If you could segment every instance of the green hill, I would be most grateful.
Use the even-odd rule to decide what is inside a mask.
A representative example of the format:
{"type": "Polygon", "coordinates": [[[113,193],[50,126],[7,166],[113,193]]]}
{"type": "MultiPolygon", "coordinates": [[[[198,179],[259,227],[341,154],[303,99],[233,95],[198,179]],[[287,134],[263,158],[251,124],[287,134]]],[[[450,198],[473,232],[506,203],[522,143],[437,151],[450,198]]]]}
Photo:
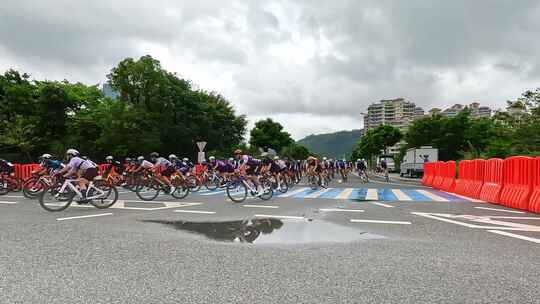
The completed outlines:
{"type": "Polygon", "coordinates": [[[331,158],[340,158],[349,156],[360,137],[363,133],[363,130],[352,130],[350,131],[342,131],[334,133],[310,135],[298,141],[297,143],[306,147],[311,151],[316,153],[321,156],[325,156],[331,158]]]}

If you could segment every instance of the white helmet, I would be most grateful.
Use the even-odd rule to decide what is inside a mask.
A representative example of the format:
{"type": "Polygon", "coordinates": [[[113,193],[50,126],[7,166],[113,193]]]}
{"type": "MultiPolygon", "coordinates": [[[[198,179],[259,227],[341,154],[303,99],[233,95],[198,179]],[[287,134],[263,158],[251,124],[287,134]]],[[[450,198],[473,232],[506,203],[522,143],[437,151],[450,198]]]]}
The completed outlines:
{"type": "Polygon", "coordinates": [[[274,160],[279,160],[279,157],[278,156],[274,156],[274,160]]]}
{"type": "Polygon", "coordinates": [[[234,160],[235,159],[231,157],[230,159],[229,157],[229,161],[233,162],[234,160]]]}
{"type": "Polygon", "coordinates": [[[143,161],[144,160],[144,156],[140,156],[138,157],[137,158],[138,161],[143,161]]]}
{"type": "Polygon", "coordinates": [[[170,154],[169,157],[169,159],[177,159],[177,156],[174,154],[170,154]]]}
{"type": "Polygon", "coordinates": [[[48,159],[52,158],[52,155],[51,155],[47,153],[44,154],[40,157],[44,159],[48,159]]]}
{"type": "Polygon", "coordinates": [[[68,155],[76,156],[80,154],[79,151],[78,151],[74,149],[68,149],[66,153],[68,155]]]}
{"type": "Polygon", "coordinates": [[[327,158],[325,157],[323,157],[323,160],[327,160],[327,158]]]}
{"type": "Polygon", "coordinates": [[[362,159],[357,159],[357,162],[360,162],[361,160],[362,159]]]}
{"type": "Polygon", "coordinates": [[[111,157],[110,155],[106,157],[106,160],[113,160],[114,159],[112,155],[111,157]]]}
{"type": "Polygon", "coordinates": [[[184,159],[183,157],[183,161],[187,162],[188,160],[189,162],[189,158],[185,157],[184,159]]]}
{"type": "Polygon", "coordinates": [[[209,159],[211,161],[215,160],[215,157],[214,156],[210,156],[209,159]]]}

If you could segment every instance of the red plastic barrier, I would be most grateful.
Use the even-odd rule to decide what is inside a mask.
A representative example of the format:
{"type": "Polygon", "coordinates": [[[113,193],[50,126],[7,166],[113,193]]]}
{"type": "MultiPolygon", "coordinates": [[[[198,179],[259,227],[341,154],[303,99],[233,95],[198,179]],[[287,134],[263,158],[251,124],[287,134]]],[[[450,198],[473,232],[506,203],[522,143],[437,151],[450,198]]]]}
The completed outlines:
{"type": "Polygon", "coordinates": [[[485,161],[484,174],[484,183],[481,189],[479,198],[485,201],[497,204],[499,203],[500,195],[501,190],[504,184],[503,174],[504,160],[497,158],[493,158],[485,161]]]}
{"type": "Polygon", "coordinates": [[[24,180],[25,180],[31,177],[32,171],[33,171],[39,168],[39,164],[14,164],[15,174],[15,176],[24,180]]]}
{"type": "Polygon", "coordinates": [[[528,211],[535,212],[540,213],[540,157],[538,157],[534,159],[533,171],[533,189],[529,203],[528,211]]]}
{"type": "Polygon", "coordinates": [[[105,170],[108,165],[109,164],[102,164],[98,165],[98,174],[101,175],[103,174],[105,170]]]}
{"type": "Polygon", "coordinates": [[[445,168],[445,163],[441,161],[439,161],[435,163],[433,183],[432,182],[432,187],[436,189],[440,189],[444,179],[444,175],[446,167],[445,168]]]}
{"type": "Polygon", "coordinates": [[[533,181],[533,169],[534,159],[530,157],[518,156],[505,159],[503,169],[504,185],[501,191],[499,200],[502,205],[514,208],[528,210],[529,206],[529,199],[532,191],[533,181]]]}
{"type": "Polygon", "coordinates": [[[455,161],[449,161],[445,163],[444,164],[444,177],[440,187],[440,189],[449,192],[453,192],[455,187],[455,180],[456,168],[455,161]]]}
{"type": "Polygon", "coordinates": [[[434,177],[434,173],[435,163],[431,162],[433,163],[424,163],[423,168],[424,172],[423,173],[422,184],[426,186],[432,186],[434,177]]]}
{"type": "Polygon", "coordinates": [[[458,171],[458,179],[456,179],[454,193],[462,195],[466,195],[468,188],[469,187],[472,180],[472,161],[470,160],[464,160],[459,162],[458,171]]]}

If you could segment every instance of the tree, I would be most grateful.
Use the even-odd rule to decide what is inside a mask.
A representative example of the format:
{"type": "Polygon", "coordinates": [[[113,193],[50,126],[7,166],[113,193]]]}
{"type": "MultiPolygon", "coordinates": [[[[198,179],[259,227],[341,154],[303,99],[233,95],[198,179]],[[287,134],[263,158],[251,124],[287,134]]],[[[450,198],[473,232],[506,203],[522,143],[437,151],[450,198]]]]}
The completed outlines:
{"type": "Polygon", "coordinates": [[[255,127],[251,130],[250,135],[250,145],[255,147],[259,147],[264,149],[271,148],[277,151],[281,151],[281,149],[294,143],[294,141],[291,137],[289,133],[283,131],[283,126],[277,122],[274,122],[272,119],[268,118],[267,119],[259,121],[255,123],[255,127]]]}
{"type": "Polygon", "coordinates": [[[307,159],[307,157],[311,155],[310,151],[305,147],[304,146],[294,143],[289,145],[282,148],[280,152],[281,157],[286,157],[290,159],[295,159],[300,160],[307,159]]]}
{"type": "Polygon", "coordinates": [[[399,129],[388,125],[381,125],[376,128],[368,130],[361,138],[355,150],[352,155],[353,159],[358,158],[366,158],[371,162],[373,157],[382,154],[380,153],[387,154],[387,148],[392,146],[401,140],[403,136],[399,129]]]}

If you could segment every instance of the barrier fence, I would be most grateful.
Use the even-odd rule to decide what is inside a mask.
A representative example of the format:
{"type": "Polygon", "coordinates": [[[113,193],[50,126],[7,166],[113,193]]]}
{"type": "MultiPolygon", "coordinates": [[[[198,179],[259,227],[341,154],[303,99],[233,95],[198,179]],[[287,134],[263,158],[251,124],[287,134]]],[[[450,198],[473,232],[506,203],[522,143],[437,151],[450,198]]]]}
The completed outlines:
{"type": "Polygon", "coordinates": [[[459,161],[456,179],[456,161],[424,163],[424,175],[422,183],[433,188],[486,201],[495,204],[540,213],[540,157],[535,158],[523,156],[515,156],[505,159],[494,158],[486,160],[480,159],[459,161]]]}

